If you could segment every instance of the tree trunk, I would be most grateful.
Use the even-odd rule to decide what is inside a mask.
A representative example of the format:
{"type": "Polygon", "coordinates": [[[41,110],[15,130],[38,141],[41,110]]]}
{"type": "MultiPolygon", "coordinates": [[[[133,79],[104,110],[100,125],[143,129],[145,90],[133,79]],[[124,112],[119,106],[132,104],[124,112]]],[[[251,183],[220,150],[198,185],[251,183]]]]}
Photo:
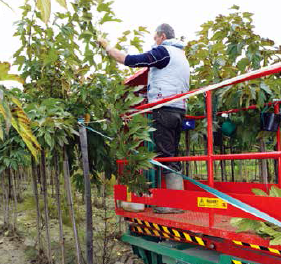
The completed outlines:
{"type": "Polygon", "coordinates": [[[36,222],[37,236],[37,240],[38,244],[39,252],[43,249],[42,244],[41,237],[40,222],[41,216],[39,203],[39,199],[37,183],[37,176],[36,178],[37,172],[37,170],[33,156],[31,159],[32,173],[33,189],[36,205],[36,222]]]}
{"type": "MultiPolygon", "coordinates": [[[[207,157],[208,153],[208,140],[209,139],[205,138],[204,143],[204,155],[206,155],[207,157]]],[[[207,181],[209,176],[208,173],[208,161],[205,161],[205,166],[206,170],[204,171],[206,171],[207,179],[207,181]]],[[[205,174],[204,173],[201,169],[201,174],[205,174]]]]}
{"type": "Polygon", "coordinates": [[[6,180],[6,184],[5,184],[4,185],[6,198],[6,220],[7,228],[10,228],[10,199],[9,188],[9,184],[8,182],[8,189],[7,187],[7,180],[9,181],[9,179],[8,179],[7,178],[9,178],[9,173],[5,169],[4,176],[4,183],[5,183],[5,177],[6,175],[6,180]]]}
{"type": "Polygon", "coordinates": [[[16,185],[15,174],[12,168],[10,168],[10,174],[12,183],[13,191],[14,201],[14,205],[13,222],[13,232],[17,231],[16,230],[17,224],[17,198],[16,185]]]}
{"type": "MultiPolygon", "coordinates": [[[[231,160],[231,181],[234,182],[235,180],[235,161],[233,160],[231,160]]],[[[230,153],[233,154],[233,150],[232,143],[230,140],[230,153]]]]}
{"type": "MultiPolygon", "coordinates": [[[[185,133],[185,138],[186,152],[186,156],[190,156],[190,134],[188,129],[185,133]]],[[[186,175],[190,177],[192,177],[190,168],[189,163],[187,160],[185,168],[186,170],[186,175]]]]}
{"type": "Polygon", "coordinates": [[[23,169],[21,166],[16,173],[15,171],[15,180],[17,193],[17,197],[18,201],[21,201],[21,196],[19,195],[23,193],[23,169]]]}
{"type": "MultiPolygon", "coordinates": [[[[261,161],[260,159],[260,182],[266,184],[268,184],[268,177],[267,164],[266,159],[262,159],[261,161]]],[[[265,152],[266,150],[264,141],[262,138],[259,140],[260,146],[260,152],[265,152]]]]}
{"type": "Polygon", "coordinates": [[[244,180],[243,169],[243,160],[239,160],[238,163],[238,169],[239,173],[238,171],[238,177],[237,178],[241,180],[239,181],[243,181],[244,180]]]}
{"type": "Polygon", "coordinates": [[[51,246],[50,238],[49,219],[48,205],[47,192],[47,184],[46,171],[46,167],[45,152],[43,148],[41,151],[41,156],[42,182],[42,188],[44,205],[45,223],[46,231],[47,249],[47,255],[49,263],[52,263],[52,259],[51,246]]]}
{"type": "Polygon", "coordinates": [[[107,263],[108,255],[108,243],[109,245],[108,236],[108,227],[107,212],[106,193],[106,178],[105,173],[102,173],[102,201],[104,213],[103,217],[104,219],[104,226],[103,243],[102,262],[102,264],[106,264],[107,263]]]}
{"type": "Polygon", "coordinates": [[[77,230],[76,225],[75,216],[74,212],[72,195],[71,190],[70,177],[69,168],[68,157],[65,148],[63,149],[63,153],[64,159],[63,164],[64,178],[66,191],[67,195],[67,199],[70,215],[71,220],[73,228],[74,237],[75,241],[76,253],[77,260],[77,264],[82,264],[81,257],[81,253],[77,230]]]}
{"type": "MultiPolygon", "coordinates": [[[[220,162],[221,170],[221,180],[223,181],[227,181],[226,172],[225,164],[225,160],[221,160],[220,162]]],[[[220,146],[220,152],[221,154],[225,154],[225,148],[223,142],[220,146]]]]}
{"type": "Polygon", "coordinates": [[[89,174],[88,148],[87,141],[87,132],[85,127],[81,126],[79,128],[80,141],[82,157],[83,164],[84,184],[85,195],[86,211],[86,244],[87,260],[87,264],[93,264],[93,228],[92,209],[91,188],[91,184],[89,174]]]}
{"type": "Polygon", "coordinates": [[[65,264],[65,253],[64,238],[63,229],[62,214],[61,210],[60,191],[60,187],[59,176],[58,157],[57,152],[55,152],[54,161],[55,169],[54,178],[56,190],[56,196],[58,213],[59,227],[60,238],[61,252],[61,263],[64,264],[65,264]]]}
{"type": "Polygon", "coordinates": [[[9,210],[8,205],[8,194],[5,184],[5,170],[2,174],[1,184],[2,186],[3,203],[3,208],[4,226],[8,226],[9,224],[9,220],[8,213],[9,215],[8,208],[9,210]]]}
{"type": "Polygon", "coordinates": [[[52,198],[55,196],[54,193],[54,173],[51,167],[49,165],[48,169],[50,177],[51,194],[52,198]]]}

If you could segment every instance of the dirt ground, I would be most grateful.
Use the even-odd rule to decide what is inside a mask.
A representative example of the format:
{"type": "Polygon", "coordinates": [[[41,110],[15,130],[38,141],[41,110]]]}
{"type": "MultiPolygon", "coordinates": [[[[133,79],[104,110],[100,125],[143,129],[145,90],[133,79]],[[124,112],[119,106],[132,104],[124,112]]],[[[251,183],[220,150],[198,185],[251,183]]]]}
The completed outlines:
{"type": "MultiPolygon", "coordinates": [[[[12,234],[3,229],[3,222],[2,209],[0,205],[0,264],[45,264],[46,257],[38,256],[38,253],[36,249],[36,218],[34,208],[28,205],[30,199],[27,197],[23,203],[19,205],[17,223],[17,230],[16,234],[12,234]]],[[[111,241],[116,245],[111,250],[109,264],[141,264],[144,263],[133,254],[130,246],[123,243],[116,238],[112,237],[111,241]]],[[[102,235],[104,228],[102,218],[103,220],[103,210],[98,207],[93,207],[94,233],[94,248],[98,255],[104,243],[102,235]]],[[[60,252],[58,220],[51,217],[50,222],[50,231],[52,243],[52,254],[55,264],[59,264],[61,257],[60,252]]],[[[64,225],[64,231],[66,254],[66,264],[76,264],[76,260],[73,233],[71,226],[64,225]]],[[[114,211],[114,204],[112,198],[109,201],[109,216],[115,224],[117,220],[114,211]]],[[[85,249],[84,244],[84,236],[80,234],[84,234],[84,219],[82,219],[79,228],[81,247],[85,249]]],[[[101,264],[101,256],[96,256],[96,263],[101,264]]],[[[109,235],[115,231],[116,226],[108,230],[109,235]]],[[[42,230],[42,236],[45,237],[45,230],[42,230]]],[[[83,211],[82,207],[79,206],[80,211],[83,211]]],[[[80,218],[78,214],[76,218],[80,218]]],[[[125,229],[123,223],[123,229],[125,229]]]]}
{"type": "Polygon", "coordinates": [[[20,240],[19,239],[14,237],[10,237],[0,236],[0,263],[3,264],[28,264],[33,263],[27,260],[27,257],[25,252],[27,248],[25,244],[20,240]]]}

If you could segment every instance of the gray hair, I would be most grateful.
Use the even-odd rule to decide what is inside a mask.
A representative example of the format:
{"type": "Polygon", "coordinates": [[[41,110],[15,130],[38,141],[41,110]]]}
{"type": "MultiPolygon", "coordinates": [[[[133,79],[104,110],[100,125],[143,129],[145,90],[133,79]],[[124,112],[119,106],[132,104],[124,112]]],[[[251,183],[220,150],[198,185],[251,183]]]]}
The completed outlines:
{"type": "Polygon", "coordinates": [[[175,38],[175,34],[174,29],[168,24],[164,23],[160,25],[159,25],[156,30],[156,31],[158,35],[163,33],[165,34],[167,39],[170,39],[175,38]]]}

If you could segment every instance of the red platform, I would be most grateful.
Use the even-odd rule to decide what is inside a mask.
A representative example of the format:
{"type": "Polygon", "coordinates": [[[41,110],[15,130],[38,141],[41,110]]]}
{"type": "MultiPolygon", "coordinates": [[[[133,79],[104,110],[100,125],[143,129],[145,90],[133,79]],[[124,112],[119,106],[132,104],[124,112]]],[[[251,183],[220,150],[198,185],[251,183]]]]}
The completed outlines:
{"type": "MultiPolygon", "coordinates": [[[[198,207],[198,197],[211,198],[216,197],[185,181],[185,191],[162,189],[151,189],[151,195],[148,197],[139,197],[133,194],[130,195],[132,202],[143,203],[149,205],[163,206],[175,208],[180,208],[187,211],[182,214],[156,214],[152,212],[151,208],[146,208],[145,212],[137,213],[127,212],[120,208],[116,208],[116,214],[130,218],[137,218],[146,221],[162,225],[191,231],[195,233],[201,233],[210,236],[218,237],[230,240],[234,240],[266,247],[270,247],[281,251],[281,246],[271,246],[268,240],[249,232],[237,233],[235,228],[230,224],[230,220],[234,217],[246,218],[256,220],[260,219],[229,204],[226,209],[198,207]]],[[[281,211],[275,208],[281,208],[281,198],[258,196],[251,193],[251,188],[257,188],[265,190],[269,187],[263,184],[215,182],[215,188],[226,193],[231,196],[239,200],[255,207],[261,211],[268,214],[274,218],[281,219],[281,211]],[[231,193],[226,191],[231,190],[231,193]]],[[[120,200],[127,201],[127,186],[115,185],[115,200],[120,200]]]]}

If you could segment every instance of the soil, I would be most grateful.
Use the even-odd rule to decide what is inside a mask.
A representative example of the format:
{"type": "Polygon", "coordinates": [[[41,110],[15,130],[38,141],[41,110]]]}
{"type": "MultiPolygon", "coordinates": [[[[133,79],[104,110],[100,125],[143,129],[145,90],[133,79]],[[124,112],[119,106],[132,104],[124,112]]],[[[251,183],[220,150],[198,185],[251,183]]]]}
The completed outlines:
{"type": "Polygon", "coordinates": [[[30,264],[31,262],[27,260],[25,252],[26,248],[26,247],[20,239],[16,237],[6,237],[1,235],[0,238],[0,263],[3,264],[30,264]]]}
{"type": "MultiPolygon", "coordinates": [[[[26,205],[30,199],[26,198],[19,206],[17,222],[17,232],[12,233],[3,228],[2,207],[0,211],[0,264],[47,264],[45,255],[43,254],[38,255],[38,252],[36,248],[36,215],[33,206],[30,208],[26,205]]],[[[125,244],[118,240],[118,235],[112,233],[118,233],[115,224],[113,228],[109,226],[108,234],[112,234],[109,239],[114,247],[109,247],[110,253],[110,260],[107,264],[142,264],[144,263],[133,254],[130,246],[125,244]]],[[[95,205],[93,208],[94,232],[94,248],[97,254],[95,263],[100,264],[103,262],[101,256],[98,256],[102,249],[104,240],[102,236],[104,228],[103,216],[103,209],[95,205]]],[[[54,218],[50,218],[50,230],[52,242],[52,255],[54,260],[54,264],[59,264],[61,261],[58,225],[58,220],[54,218]]],[[[76,264],[75,249],[72,228],[68,225],[64,225],[64,231],[66,254],[66,264],[76,264]]],[[[114,225],[118,220],[114,212],[114,202],[112,198],[108,200],[109,208],[109,218],[111,218],[114,225]]],[[[79,230],[80,234],[84,234],[84,219],[80,219],[79,230]]],[[[80,235],[80,239],[83,252],[84,244],[84,237],[80,235]]],[[[83,206],[79,207],[80,215],[83,215],[83,206]]],[[[121,231],[122,233],[125,229],[124,223],[121,231]]],[[[45,230],[42,231],[43,238],[45,235],[45,230]]],[[[82,255],[86,255],[84,251],[82,255]]],[[[77,218],[81,217],[78,214],[77,218]]]]}

